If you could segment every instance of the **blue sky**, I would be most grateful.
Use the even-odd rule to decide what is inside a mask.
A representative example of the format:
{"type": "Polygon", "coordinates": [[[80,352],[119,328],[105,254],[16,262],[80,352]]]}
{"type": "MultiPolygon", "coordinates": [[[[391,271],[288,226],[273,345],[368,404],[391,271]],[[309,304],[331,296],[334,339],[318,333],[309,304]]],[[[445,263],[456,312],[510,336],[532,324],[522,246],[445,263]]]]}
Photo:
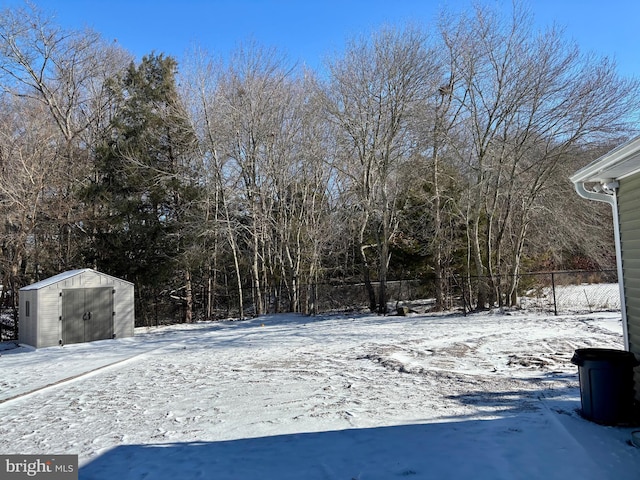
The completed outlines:
{"type": "MultiPolygon", "coordinates": [[[[182,58],[187,50],[197,45],[221,56],[228,54],[241,42],[253,39],[263,45],[277,48],[294,60],[318,69],[325,56],[341,51],[347,38],[370,31],[385,24],[396,24],[411,21],[430,25],[443,6],[455,11],[469,9],[471,0],[214,0],[32,0],[44,10],[56,14],[57,22],[67,28],[92,27],[108,39],[114,39],[139,58],[153,51],[182,58]]],[[[589,51],[616,58],[620,74],[640,77],[640,1],[633,0],[529,0],[528,4],[539,27],[555,23],[564,27],[566,36],[576,41],[583,51],[589,51]]],[[[511,8],[511,0],[481,0],[508,12],[511,8]]],[[[21,4],[19,0],[0,0],[2,6],[21,4]]]]}

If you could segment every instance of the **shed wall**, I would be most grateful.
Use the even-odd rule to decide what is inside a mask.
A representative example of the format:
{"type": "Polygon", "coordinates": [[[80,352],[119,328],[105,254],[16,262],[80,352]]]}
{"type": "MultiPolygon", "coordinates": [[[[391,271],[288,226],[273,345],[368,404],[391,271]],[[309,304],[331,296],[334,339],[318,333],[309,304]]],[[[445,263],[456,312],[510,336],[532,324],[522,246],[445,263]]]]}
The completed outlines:
{"type": "Polygon", "coordinates": [[[36,345],[37,343],[38,326],[37,317],[37,291],[27,291],[25,292],[21,292],[19,302],[19,342],[31,345],[36,345]],[[27,303],[29,306],[28,311],[29,315],[27,315],[27,303]]]}
{"type": "MultiPolygon", "coordinates": [[[[618,207],[620,228],[622,266],[623,266],[629,349],[640,358],[640,173],[625,179],[621,179],[618,194],[618,207]]],[[[640,400],[640,368],[635,368],[636,399],[640,400]]]]}
{"type": "Polygon", "coordinates": [[[134,308],[134,287],[131,283],[88,269],[77,274],[48,285],[32,289],[28,287],[20,292],[20,342],[34,346],[38,348],[58,345],[62,337],[62,302],[61,291],[71,289],[87,289],[105,287],[110,287],[113,291],[113,312],[109,312],[113,318],[113,332],[117,338],[134,336],[135,315],[134,308]],[[28,318],[24,315],[27,300],[29,301],[30,313],[28,318]]]}
{"type": "Polygon", "coordinates": [[[114,298],[114,331],[116,338],[130,337],[134,335],[135,317],[135,312],[134,307],[135,303],[134,296],[134,289],[133,285],[126,282],[120,282],[114,285],[116,292],[114,298]]]}
{"type": "Polygon", "coordinates": [[[58,345],[61,336],[60,323],[60,318],[61,312],[60,307],[59,290],[56,283],[54,285],[37,290],[37,308],[38,312],[37,319],[38,324],[37,347],[58,345]]]}

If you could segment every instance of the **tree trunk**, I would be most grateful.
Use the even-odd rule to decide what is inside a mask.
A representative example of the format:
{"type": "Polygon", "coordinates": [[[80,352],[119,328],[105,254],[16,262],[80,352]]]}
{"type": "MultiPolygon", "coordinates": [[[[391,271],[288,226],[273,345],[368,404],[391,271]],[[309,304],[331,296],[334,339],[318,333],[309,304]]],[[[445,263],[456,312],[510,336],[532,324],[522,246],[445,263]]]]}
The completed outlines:
{"type": "Polygon", "coordinates": [[[361,245],[360,251],[363,264],[363,277],[365,288],[367,292],[369,300],[369,307],[371,312],[375,312],[377,309],[377,304],[375,291],[371,283],[370,274],[370,267],[367,260],[365,251],[367,247],[363,245],[361,245]]]}
{"type": "Polygon", "coordinates": [[[526,220],[522,222],[521,227],[518,232],[518,236],[512,264],[511,281],[509,292],[509,306],[517,306],[517,290],[519,282],[520,266],[523,251],[526,237],[528,224],[526,220]]]}
{"type": "Polygon", "coordinates": [[[488,300],[487,295],[487,286],[485,276],[485,269],[481,251],[479,224],[479,220],[476,218],[473,223],[472,238],[472,247],[473,257],[475,264],[475,268],[477,280],[477,299],[476,308],[481,309],[486,308],[488,300]]]}
{"type": "MultiPolygon", "coordinates": [[[[438,169],[439,169],[439,151],[436,138],[436,144],[434,147],[433,185],[434,191],[434,225],[433,244],[435,249],[433,262],[434,266],[434,271],[436,278],[436,287],[435,291],[436,297],[435,307],[438,312],[444,310],[444,293],[445,289],[444,284],[444,274],[442,266],[442,252],[443,248],[442,241],[442,229],[441,204],[438,169]]],[[[433,133],[437,135],[437,131],[433,133]]]]}
{"type": "Polygon", "coordinates": [[[364,233],[369,219],[368,213],[365,213],[360,230],[359,234],[360,248],[359,248],[363,271],[363,277],[365,288],[367,292],[369,300],[369,307],[371,312],[376,312],[377,308],[377,304],[375,292],[371,283],[369,263],[366,254],[366,250],[368,246],[364,244],[364,233]]]}
{"type": "Polygon", "coordinates": [[[389,259],[390,256],[389,251],[389,214],[388,209],[383,216],[382,237],[380,240],[380,257],[379,280],[379,292],[378,313],[384,315],[388,314],[387,299],[387,279],[389,259]]]}
{"type": "Polygon", "coordinates": [[[185,273],[185,301],[186,305],[185,316],[185,323],[193,323],[194,319],[193,312],[193,304],[192,281],[191,272],[188,268],[185,273]]]}

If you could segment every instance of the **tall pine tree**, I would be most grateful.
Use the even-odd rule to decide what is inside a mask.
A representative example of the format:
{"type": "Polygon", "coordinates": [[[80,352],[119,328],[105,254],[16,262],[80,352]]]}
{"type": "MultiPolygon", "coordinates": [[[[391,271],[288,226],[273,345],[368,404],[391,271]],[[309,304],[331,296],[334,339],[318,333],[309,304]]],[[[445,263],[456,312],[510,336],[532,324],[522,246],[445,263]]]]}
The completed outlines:
{"type": "Polygon", "coordinates": [[[90,259],[97,268],[135,283],[137,295],[137,317],[145,324],[151,324],[160,291],[184,291],[185,320],[192,321],[191,276],[185,253],[188,249],[191,214],[198,196],[198,187],[192,167],[196,140],[178,96],[175,79],[177,64],[171,57],[153,54],[143,58],[138,66],[132,63],[122,78],[113,79],[114,94],[120,98],[118,109],[101,145],[96,149],[96,172],[95,181],[87,193],[94,207],[94,217],[90,225],[93,238],[90,259]]]}

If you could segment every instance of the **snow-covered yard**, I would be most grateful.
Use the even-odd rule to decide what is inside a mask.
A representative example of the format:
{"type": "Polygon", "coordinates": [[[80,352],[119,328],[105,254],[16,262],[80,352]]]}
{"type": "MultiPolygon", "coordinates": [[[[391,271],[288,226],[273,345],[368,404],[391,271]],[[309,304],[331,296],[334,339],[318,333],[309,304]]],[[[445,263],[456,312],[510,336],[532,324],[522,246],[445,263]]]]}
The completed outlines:
{"type": "Polygon", "coordinates": [[[22,347],[0,352],[0,454],[79,454],[81,479],[332,479],[351,480],[407,478],[424,479],[637,479],[640,475],[640,449],[630,445],[632,428],[600,426],[581,418],[577,368],[569,362],[576,347],[622,348],[620,313],[561,316],[483,313],[465,317],[454,315],[416,315],[396,317],[330,315],[314,317],[280,315],[239,322],[220,322],[137,330],[132,338],[32,350],[22,347]]]}
{"type": "Polygon", "coordinates": [[[620,310],[620,296],[619,283],[585,283],[583,284],[570,284],[529,290],[520,300],[520,305],[527,310],[535,309],[540,311],[568,313],[591,313],[599,311],[607,311],[620,310]]]}

